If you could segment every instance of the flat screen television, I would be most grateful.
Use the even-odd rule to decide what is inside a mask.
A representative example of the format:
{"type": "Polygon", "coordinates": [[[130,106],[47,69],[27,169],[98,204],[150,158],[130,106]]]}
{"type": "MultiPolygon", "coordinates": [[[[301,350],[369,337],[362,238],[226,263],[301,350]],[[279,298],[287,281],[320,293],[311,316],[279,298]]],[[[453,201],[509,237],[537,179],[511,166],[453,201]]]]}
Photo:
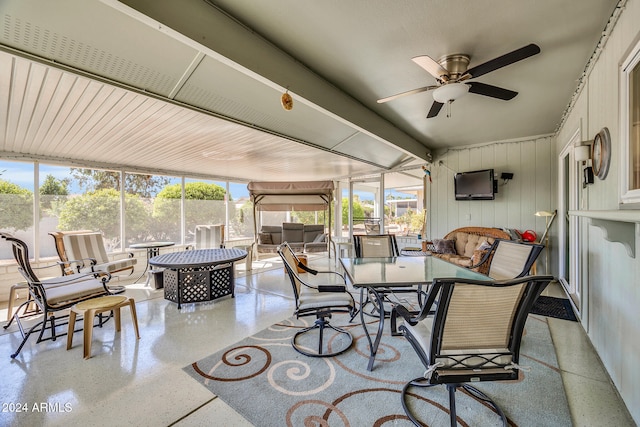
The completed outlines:
{"type": "Polygon", "coordinates": [[[497,182],[494,178],[494,169],[486,169],[484,170],[472,171],[468,172],[458,173],[454,176],[455,186],[455,200],[494,200],[497,189],[497,182]]]}

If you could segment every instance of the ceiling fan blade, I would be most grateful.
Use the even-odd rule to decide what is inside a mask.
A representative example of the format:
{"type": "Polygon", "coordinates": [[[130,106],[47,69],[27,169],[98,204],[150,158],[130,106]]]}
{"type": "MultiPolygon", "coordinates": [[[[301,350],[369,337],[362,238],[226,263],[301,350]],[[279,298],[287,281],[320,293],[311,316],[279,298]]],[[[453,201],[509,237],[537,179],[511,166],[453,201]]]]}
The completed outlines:
{"type": "Polygon", "coordinates": [[[438,115],[444,104],[436,101],[434,101],[427,115],[427,119],[428,118],[436,117],[438,115]]]}
{"type": "Polygon", "coordinates": [[[525,59],[536,54],[540,53],[540,48],[534,44],[530,44],[528,45],[474,67],[468,70],[464,75],[470,75],[470,78],[475,78],[511,64],[525,59]]]}
{"type": "Polygon", "coordinates": [[[518,92],[513,91],[495,86],[482,83],[478,82],[468,82],[464,83],[470,86],[469,92],[503,100],[510,100],[514,98],[518,93],[518,92]]]}
{"type": "Polygon", "coordinates": [[[436,86],[428,86],[404,92],[380,99],[377,100],[377,103],[384,103],[401,97],[419,93],[438,88],[440,86],[434,85],[436,86]]]}
{"type": "Polygon", "coordinates": [[[448,78],[449,72],[436,61],[430,57],[426,55],[417,56],[412,59],[415,63],[424,69],[437,79],[442,80],[443,76],[447,76],[446,81],[448,78]]]}

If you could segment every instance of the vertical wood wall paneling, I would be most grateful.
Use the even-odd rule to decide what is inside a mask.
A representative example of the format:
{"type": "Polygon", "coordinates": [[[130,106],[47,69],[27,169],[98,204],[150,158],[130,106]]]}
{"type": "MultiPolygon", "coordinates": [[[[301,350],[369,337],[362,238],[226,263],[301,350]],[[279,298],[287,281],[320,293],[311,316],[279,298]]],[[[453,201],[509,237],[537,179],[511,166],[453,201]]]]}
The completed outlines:
{"type": "Polygon", "coordinates": [[[430,216],[431,238],[441,238],[453,229],[466,226],[477,226],[507,228],[514,228],[519,230],[534,229],[540,236],[544,229],[544,218],[539,224],[533,214],[538,210],[554,210],[556,205],[551,186],[552,178],[555,174],[555,165],[551,136],[528,140],[511,142],[502,142],[447,151],[435,159],[430,208],[430,216]],[[441,159],[449,169],[459,172],[493,168],[498,178],[502,172],[514,173],[514,178],[505,185],[499,185],[499,190],[494,201],[456,201],[454,193],[454,172],[438,164],[441,159]]]}
{"type": "MultiPolygon", "coordinates": [[[[640,332],[640,312],[637,308],[640,304],[640,255],[630,258],[621,244],[607,241],[602,230],[591,225],[589,219],[582,218],[579,223],[583,238],[580,251],[586,259],[583,265],[583,280],[580,284],[584,303],[582,315],[586,317],[588,324],[583,324],[593,345],[635,421],[640,422],[640,369],[640,354],[637,343],[640,332]]],[[[581,123],[583,140],[592,140],[597,132],[604,126],[609,128],[612,144],[612,156],[609,174],[604,181],[596,178],[594,184],[581,191],[579,210],[618,210],[620,175],[620,163],[622,159],[620,138],[624,130],[620,129],[620,115],[624,113],[621,108],[619,92],[620,76],[620,65],[639,38],[640,0],[628,0],[621,16],[596,62],[589,74],[584,88],[576,101],[573,109],[558,132],[556,152],[560,151],[569,138],[577,123],[581,123]]],[[[636,242],[636,251],[640,246],[640,242],[636,242]]],[[[636,236],[640,226],[636,225],[636,236]]]]}

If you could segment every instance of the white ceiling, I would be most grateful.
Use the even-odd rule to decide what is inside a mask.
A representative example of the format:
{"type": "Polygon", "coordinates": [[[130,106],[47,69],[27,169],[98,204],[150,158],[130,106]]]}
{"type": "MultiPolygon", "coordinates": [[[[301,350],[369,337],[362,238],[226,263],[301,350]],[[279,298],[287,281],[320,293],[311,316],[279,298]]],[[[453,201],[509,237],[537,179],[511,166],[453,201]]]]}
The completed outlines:
{"type": "Polygon", "coordinates": [[[506,140],[553,133],[618,0],[463,1],[405,0],[398,4],[383,0],[354,1],[246,0],[103,0],[3,0],[0,6],[0,156],[49,159],[147,171],[244,180],[335,179],[424,164],[430,152],[456,146],[506,140]],[[520,92],[511,102],[471,94],[451,104],[451,117],[424,118],[433,100],[430,91],[377,105],[376,99],[435,83],[435,79],[410,60],[416,55],[428,55],[435,59],[458,52],[471,55],[470,68],[530,43],[537,43],[542,53],[480,77],[478,81],[520,92]],[[286,89],[294,98],[294,109],[286,112],[280,105],[280,96],[286,89]]]}

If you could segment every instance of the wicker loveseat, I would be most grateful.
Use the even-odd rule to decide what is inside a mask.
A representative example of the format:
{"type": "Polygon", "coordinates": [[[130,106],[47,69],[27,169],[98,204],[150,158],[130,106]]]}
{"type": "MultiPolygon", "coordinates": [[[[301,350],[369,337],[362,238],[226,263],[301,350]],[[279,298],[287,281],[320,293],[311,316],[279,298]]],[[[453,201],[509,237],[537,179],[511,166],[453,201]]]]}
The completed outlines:
{"type": "MultiPolygon", "coordinates": [[[[497,239],[511,240],[510,233],[497,228],[481,227],[462,227],[454,230],[445,235],[443,239],[434,239],[434,245],[436,249],[444,247],[453,248],[452,253],[443,253],[433,252],[432,255],[461,266],[468,267],[478,264],[486,253],[489,246],[497,239]]],[[[490,262],[485,262],[480,267],[474,269],[482,273],[488,269],[490,262]]]]}
{"type": "Polygon", "coordinates": [[[277,254],[277,249],[280,244],[286,241],[293,250],[300,253],[319,252],[327,251],[328,245],[324,225],[320,224],[312,225],[307,225],[300,223],[283,223],[282,226],[274,226],[266,225],[262,226],[258,236],[256,248],[258,257],[262,254],[277,254]]]}

